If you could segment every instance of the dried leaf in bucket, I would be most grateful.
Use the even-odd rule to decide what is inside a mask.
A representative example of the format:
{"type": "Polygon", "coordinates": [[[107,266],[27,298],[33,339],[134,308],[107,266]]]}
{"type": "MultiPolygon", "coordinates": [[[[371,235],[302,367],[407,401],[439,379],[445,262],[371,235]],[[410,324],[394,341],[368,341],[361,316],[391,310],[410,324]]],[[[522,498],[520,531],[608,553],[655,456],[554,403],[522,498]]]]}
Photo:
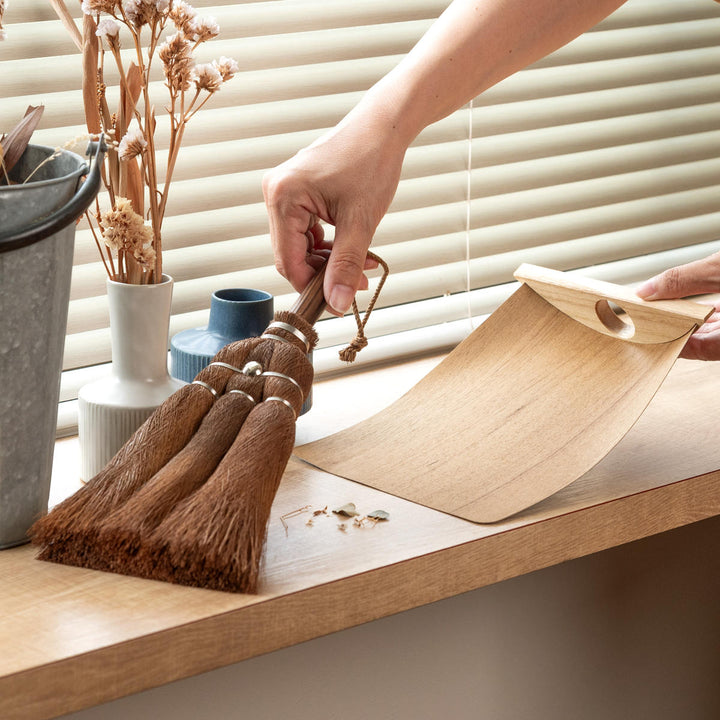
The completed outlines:
{"type": "Polygon", "coordinates": [[[40,121],[45,107],[41,105],[39,106],[29,106],[22,120],[5,136],[0,139],[0,145],[2,145],[4,169],[2,176],[10,172],[22,155],[30,142],[33,133],[40,121]]]}

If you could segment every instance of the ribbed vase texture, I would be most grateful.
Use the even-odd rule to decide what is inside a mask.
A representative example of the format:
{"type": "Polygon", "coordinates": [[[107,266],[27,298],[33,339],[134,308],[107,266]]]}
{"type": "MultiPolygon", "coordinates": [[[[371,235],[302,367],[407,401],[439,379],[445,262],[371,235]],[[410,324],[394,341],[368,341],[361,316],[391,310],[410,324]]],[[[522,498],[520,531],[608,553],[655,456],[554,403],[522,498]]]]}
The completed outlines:
{"type": "Polygon", "coordinates": [[[134,285],[107,280],[112,349],[112,368],[110,377],[83,386],[79,393],[79,433],[81,452],[81,478],[86,481],[102,470],[122,446],[162,402],[184,384],[170,377],[167,367],[169,324],[173,282],[169,276],[163,276],[163,282],[155,285],[134,285]]]}

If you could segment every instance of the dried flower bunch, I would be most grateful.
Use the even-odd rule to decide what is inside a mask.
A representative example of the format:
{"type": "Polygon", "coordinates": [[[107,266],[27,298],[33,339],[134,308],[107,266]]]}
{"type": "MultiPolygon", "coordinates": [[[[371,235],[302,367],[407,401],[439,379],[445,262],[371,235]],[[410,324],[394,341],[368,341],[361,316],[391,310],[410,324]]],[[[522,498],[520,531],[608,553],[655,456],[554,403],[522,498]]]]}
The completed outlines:
{"type": "MultiPolygon", "coordinates": [[[[83,15],[83,38],[74,38],[81,47],[83,58],[83,97],[87,129],[92,134],[104,133],[108,147],[103,177],[111,207],[101,212],[99,201],[88,219],[106,269],[111,278],[118,281],[139,284],[159,282],[162,276],[162,245],[161,230],[173,174],[186,125],[211,96],[238,72],[237,62],[225,56],[206,64],[195,63],[193,53],[199,45],[218,36],[219,28],[213,17],[199,17],[194,8],[183,0],[81,0],[83,15]],[[150,71],[157,58],[161,63],[170,100],[165,107],[169,118],[170,134],[164,183],[158,181],[155,106],[150,96],[150,71]],[[106,95],[105,64],[108,53],[118,72],[120,80],[120,95],[116,112],[110,112],[106,95]],[[124,38],[130,38],[133,60],[128,62],[121,51],[124,38]]],[[[71,31],[75,28],[63,0],[50,0],[59,16],[71,31]]]]}

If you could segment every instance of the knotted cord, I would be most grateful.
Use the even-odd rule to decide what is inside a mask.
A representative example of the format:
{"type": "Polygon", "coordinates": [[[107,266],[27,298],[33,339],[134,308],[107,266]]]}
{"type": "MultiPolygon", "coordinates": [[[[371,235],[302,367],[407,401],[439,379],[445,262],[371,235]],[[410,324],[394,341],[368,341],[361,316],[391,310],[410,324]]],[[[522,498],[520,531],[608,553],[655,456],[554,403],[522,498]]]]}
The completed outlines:
{"type": "Polygon", "coordinates": [[[372,252],[368,252],[366,256],[376,261],[383,269],[383,274],[373,295],[362,319],[361,319],[356,301],[354,299],[352,307],[358,330],[355,337],[348,346],[339,352],[339,356],[342,361],[350,363],[354,361],[358,352],[369,344],[364,331],[370,315],[374,307],[389,273],[389,268],[386,262],[381,258],[372,252]]]}

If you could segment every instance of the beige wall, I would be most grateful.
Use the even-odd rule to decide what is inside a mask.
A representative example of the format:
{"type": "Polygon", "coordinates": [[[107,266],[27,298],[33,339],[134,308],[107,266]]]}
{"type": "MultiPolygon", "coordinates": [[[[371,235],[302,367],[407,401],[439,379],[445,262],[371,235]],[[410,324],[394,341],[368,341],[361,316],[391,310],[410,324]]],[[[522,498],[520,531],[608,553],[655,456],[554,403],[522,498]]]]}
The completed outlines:
{"type": "Polygon", "coordinates": [[[720,716],[720,517],[486,588],[65,717],[75,720],[235,720],[409,719],[565,720],[717,720],[720,716]]]}

